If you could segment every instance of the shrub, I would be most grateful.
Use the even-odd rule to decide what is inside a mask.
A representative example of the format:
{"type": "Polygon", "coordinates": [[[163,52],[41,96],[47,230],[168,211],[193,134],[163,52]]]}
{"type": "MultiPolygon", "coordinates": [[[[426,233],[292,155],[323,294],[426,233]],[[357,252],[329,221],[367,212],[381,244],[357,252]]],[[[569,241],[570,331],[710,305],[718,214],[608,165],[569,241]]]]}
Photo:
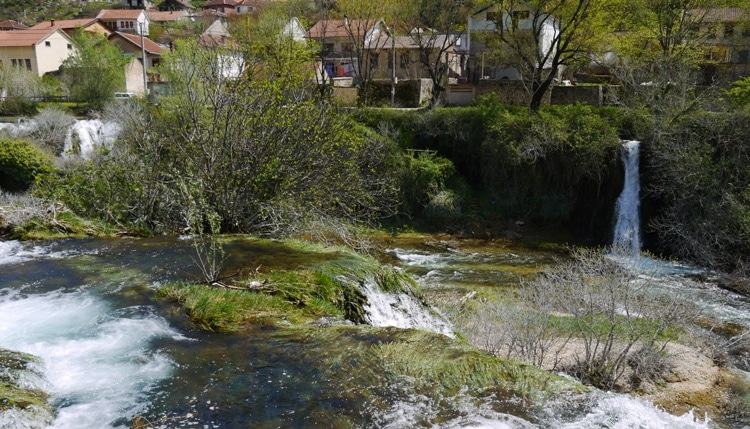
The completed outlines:
{"type": "Polygon", "coordinates": [[[14,192],[27,190],[39,179],[53,171],[53,166],[50,158],[42,151],[26,140],[14,139],[0,139],[0,188],[14,192]]]}
{"type": "Polygon", "coordinates": [[[66,138],[69,127],[76,122],[76,118],[62,108],[55,106],[50,106],[40,110],[39,114],[34,117],[35,126],[33,130],[30,134],[31,138],[41,145],[47,147],[54,153],[58,155],[63,152],[66,138]]]}

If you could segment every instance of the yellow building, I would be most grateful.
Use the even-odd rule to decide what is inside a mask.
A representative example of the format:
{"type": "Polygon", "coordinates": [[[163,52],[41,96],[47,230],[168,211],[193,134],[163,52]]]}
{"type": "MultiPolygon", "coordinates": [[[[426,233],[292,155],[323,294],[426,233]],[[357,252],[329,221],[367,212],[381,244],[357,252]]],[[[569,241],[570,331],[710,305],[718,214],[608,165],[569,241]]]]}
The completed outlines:
{"type": "Polygon", "coordinates": [[[59,70],[62,63],[70,55],[75,52],[73,40],[58,27],[34,29],[15,31],[0,32],[0,63],[4,66],[21,67],[42,76],[46,73],[59,70]]]}

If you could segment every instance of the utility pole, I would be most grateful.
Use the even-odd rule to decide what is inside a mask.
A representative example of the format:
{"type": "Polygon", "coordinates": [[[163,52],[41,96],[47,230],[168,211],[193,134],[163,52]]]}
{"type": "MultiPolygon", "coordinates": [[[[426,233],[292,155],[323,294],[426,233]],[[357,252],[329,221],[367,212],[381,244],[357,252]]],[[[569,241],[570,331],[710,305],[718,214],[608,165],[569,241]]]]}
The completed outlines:
{"type": "Polygon", "coordinates": [[[387,24],[383,21],[384,26],[390,37],[391,41],[391,70],[391,99],[390,103],[391,107],[395,107],[395,98],[396,76],[396,57],[395,40],[395,36],[392,32],[387,24]]]}
{"type": "Polygon", "coordinates": [[[138,23],[139,25],[142,56],[143,78],[144,92],[147,100],[148,99],[149,91],[147,84],[148,81],[147,76],[147,62],[145,46],[144,37],[144,23],[139,21],[138,23]]]}

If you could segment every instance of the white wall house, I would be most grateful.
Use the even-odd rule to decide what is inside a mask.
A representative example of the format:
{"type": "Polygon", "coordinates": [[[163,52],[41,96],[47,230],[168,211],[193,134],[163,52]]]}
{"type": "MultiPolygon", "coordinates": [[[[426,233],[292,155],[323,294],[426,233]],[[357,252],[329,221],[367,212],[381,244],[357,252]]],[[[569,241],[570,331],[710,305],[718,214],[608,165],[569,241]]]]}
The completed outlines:
{"type": "MultiPolygon", "coordinates": [[[[469,16],[467,32],[467,48],[473,57],[474,68],[478,73],[481,79],[520,79],[520,73],[513,68],[499,64],[492,64],[486,53],[486,39],[492,37],[498,37],[494,34],[500,24],[506,29],[532,30],[535,11],[530,5],[520,5],[509,13],[499,10],[494,6],[487,6],[476,11],[469,16]]],[[[538,46],[539,52],[547,52],[553,48],[553,41],[558,32],[558,23],[551,15],[541,22],[541,39],[538,46]]]]}
{"type": "Polygon", "coordinates": [[[61,63],[76,51],[72,39],[58,27],[39,29],[31,29],[19,31],[0,32],[0,60],[4,66],[20,67],[33,72],[41,77],[46,73],[59,70],[61,63]]]}
{"type": "Polygon", "coordinates": [[[118,10],[102,9],[96,18],[110,30],[113,32],[118,32],[137,34],[149,35],[149,29],[150,21],[145,10],[140,9],[136,10],[118,10]]]}

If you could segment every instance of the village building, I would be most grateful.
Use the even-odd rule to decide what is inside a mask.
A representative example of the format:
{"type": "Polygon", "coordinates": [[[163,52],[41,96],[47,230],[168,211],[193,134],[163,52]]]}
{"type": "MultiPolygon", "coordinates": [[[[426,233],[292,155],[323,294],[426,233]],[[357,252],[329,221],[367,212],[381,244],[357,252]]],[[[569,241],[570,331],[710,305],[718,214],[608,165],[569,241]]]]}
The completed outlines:
{"type": "Polygon", "coordinates": [[[0,32],[0,62],[3,66],[8,65],[28,70],[41,77],[46,73],[58,71],[64,60],[75,52],[75,47],[72,39],[60,28],[52,27],[53,28],[29,29],[21,31],[6,31],[0,32]]]}

